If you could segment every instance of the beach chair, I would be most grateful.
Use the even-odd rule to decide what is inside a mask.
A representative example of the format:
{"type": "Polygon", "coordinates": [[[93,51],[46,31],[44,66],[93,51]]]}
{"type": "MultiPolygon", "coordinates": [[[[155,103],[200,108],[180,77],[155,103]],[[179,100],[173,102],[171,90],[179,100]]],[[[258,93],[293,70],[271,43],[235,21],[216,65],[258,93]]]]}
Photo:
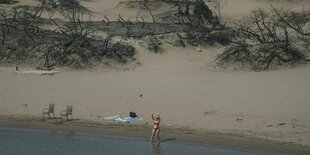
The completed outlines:
{"type": "Polygon", "coordinates": [[[49,108],[44,108],[42,111],[43,116],[43,120],[44,120],[44,116],[47,115],[48,115],[48,117],[49,119],[54,118],[55,118],[54,109],[55,105],[53,104],[49,104],[49,108]]]}
{"type": "Polygon", "coordinates": [[[73,110],[73,106],[71,105],[67,105],[67,109],[62,111],[61,112],[61,118],[62,120],[64,115],[65,116],[67,121],[69,120],[73,120],[73,115],[72,114],[73,110]],[[71,119],[69,119],[69,116],[71,116],[71,119]]]}

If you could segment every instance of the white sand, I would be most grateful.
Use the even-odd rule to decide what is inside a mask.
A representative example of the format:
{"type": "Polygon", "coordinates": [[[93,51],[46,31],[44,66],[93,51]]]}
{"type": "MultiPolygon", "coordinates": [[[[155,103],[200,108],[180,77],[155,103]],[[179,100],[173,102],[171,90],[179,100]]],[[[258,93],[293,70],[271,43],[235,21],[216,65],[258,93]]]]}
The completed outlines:
{"type": "Polygon", "coordinates": [[[309,100],[310,84],[309,80],[310,74],[310,66],[300,68],[261,72],[218,72],[208,71],[208,65],[216,53],[216,49],[205,50],[200,53],[190,48],[182,49],[167,47],[171,49],[163,54],[153,54],[143,50],[139,51],[137,58],[143,64],[135,69],[123,71],[100,69],[93,71],[70,71],[66,70],[52,76],[31,75],[14,73],[14,68],[0,67],[0,115],[30,115],[41,116],[41,110],[50,103],[56,103],[56,114],[65,108],[67,104],[74,106],[74,118],[104,121],[103,119],[98,119],[97,114],[104,117],[118,114],[126,115],[131,111],[135,111],[147,121],[151,121],[149,115],[152,111],[160,113],[163,121],[163,125],[170,124],[177,126],[184,126],[199,129],[215,130],[223,132],[234,132],[259,137],[310,145],[310,107],[309,100]],[[242,117],[243,121],[236,121],[238,117],[242,117]],[[287,123],[280,127],[279,123],[287,123]],[[139,97],[140,91],[144,96],[139,97]]]}

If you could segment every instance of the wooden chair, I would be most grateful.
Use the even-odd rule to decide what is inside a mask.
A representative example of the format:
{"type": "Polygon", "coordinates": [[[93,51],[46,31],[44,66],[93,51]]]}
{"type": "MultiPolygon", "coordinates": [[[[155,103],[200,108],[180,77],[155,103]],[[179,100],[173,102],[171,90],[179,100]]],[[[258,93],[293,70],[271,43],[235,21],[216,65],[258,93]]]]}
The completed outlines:
{"type": "Polygon", "coordinates": [[[62,111],[61,112],[61,118],[62,120],[63,116],[65,116],[67,121],[69,120],[73,120],[73,115],[72,114],[73,110],[73,106],[71,105],[67,105],[67,109],[62,111]],[[69,119],[69,116],[71,116],[71,119],[69,119]]]}
{"type": "Polygon", "coordinates": [[[42,110],[43,118],[44,121],[44,115],[48,115],[48,117],[49,119],[54,118],[55,118],[54,109],[55,105],[53,104],[49,104],[49,108],[45,108],[42,110]],[[51,117],[52,116],[54,117],[51,117]]]}

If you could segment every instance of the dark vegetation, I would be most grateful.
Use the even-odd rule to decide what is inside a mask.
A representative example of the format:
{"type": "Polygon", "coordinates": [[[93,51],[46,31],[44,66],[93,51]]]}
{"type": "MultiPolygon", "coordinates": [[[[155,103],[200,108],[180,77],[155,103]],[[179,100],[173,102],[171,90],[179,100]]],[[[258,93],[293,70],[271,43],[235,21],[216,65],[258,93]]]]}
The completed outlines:
{"type": "Polygon", "coordinates": [[[281,10],[273,8],[268,12],[262,9],[254,10],[252,13],[250,18],[243,22],[238,22],[234,28],[237,34],[232,42],[223,53],[218,56],[218,61],[220,65],[230,65],[237,62],[256,70],[264,70],[269,68],[273,65],[276,66],[289,64],[290,65],[294,65],[302,63],[308,60],[307,55],[309,53],[310,25],[310,11],[298,13],[281,10]]]}
{"type": "Polygon", "coordinates": [[[13,4],[18,2],[19,1],[11,0],[0,0],[0,4],[13,4]]]}
{"type": "Polygon", "coordinates": [[[24,6],[17,6],[10,9],[2,9],[0,20],[1,43],[0,52],[0,62],[2,63],[35,65],[42,68],[51,68],[55,66],[65,66],[76,68],[92,67],[98,63],[105,63],[111,59],[123,63],[134,60],[135,48],[123,42],[113,40],[114,36],[120,36],[124,39],[133,38],[141,40],[140,45],[151,51],[158,53],[162,52],[160,45],[164,42],[180,47],[184,47],[188,44],[194,46],[206,46],[216,44],[220,44],[228,47],[217,58],[217,64],[224,67],[232,65],[237,63],[258,70],[267,69],[274,65],[297,64],[308,60],[307,56],[309,47],[309,25],[310,11],[305,11],[297,13],[273,8],[269,11],[259,9],[253,11],[251,17],[244,20],[228,26],[221,21],[220,12],[223,5],[221,0],[212,0],[208,3],[202,0],[157,0],[153,1],[147,0],[130,2],[147,11],[153,21],[147,22],[139,13],[135,18],[130,17],[126,19],[120,15],[116,21],[112,21],[106,16],[100,21],[91,21],[91,11],[79,4],[77,0],[40,0],[40,4],[36,7],[24,6]],[[153,11],[160,5],[172,5],[171,11],[158,14],[153,11]],[[47,25],[53,25],[58,28],[54,30],[43,28],[47,25]],[[49,18],[41,18],[43,11],[48,12],[49,18]],[[53,18],[56,13],[61,15],[64,20],[53,18]],[[217,10],[216,14],[209,8],[210,4],[217,10]],[[106,32],[107,36],[96,35],[98,32],[106,32]]]}
{"type": "Polygon", "coordinates": [[[91,16],[88,11],[73,0],[69,3],[65,0],[54,3],[54,1],[46,0],[41,0],[41,4],[35,7],[23,6],[14,7],[10,10],[6,9],[1,9],[1,17],[0,24],[1,36],[0,59],[1,63],[18,64],[20,63],[25,64],[34,65],[41,68],[51,68],[55,66],[66,66],[74,68],[80,68],[91,67],[97,63],[101,63],[108,59],[112,59],[122,63],[125,63],[133,57],[135,53],[135,49],[129,45],[121,42],[114,42],[111,35],[104,38],[100,36],[96,36],[88,19],[86,23],[83,19],[92,17],[91,16]],[[53,18],[54,13],[60,13],[67,22],[58,21],[53,18]],[[49,10],[49,19],[40,18],[43,10],[49,10]],[[54,31],[47,29],[43,29],[44,25],[54,25],[58,28],[54,31]]]}

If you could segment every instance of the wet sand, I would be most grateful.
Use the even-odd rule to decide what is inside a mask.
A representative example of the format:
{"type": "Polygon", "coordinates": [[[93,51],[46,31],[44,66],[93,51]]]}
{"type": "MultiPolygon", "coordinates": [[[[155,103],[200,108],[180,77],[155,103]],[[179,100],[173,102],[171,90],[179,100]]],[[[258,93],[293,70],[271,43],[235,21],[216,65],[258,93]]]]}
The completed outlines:
{"type": "Polygon", "coordinates": [[[3,146],[0,153],[8,154],[39,155],[43,153],[50,152],[54,154],[72,154],[76,155],[95,154],[106,154],[121,155],[126,154],[131,155],[140,155],[151,154],[155,155],[164,154],[174,155],[203,154],[238,155],[289,155],[292,153],[285,153],[270,151],[225,147],[220,145],[202,144],[197,144],[178,142],[171,139],[166,139],[160,143],[157,142],[149,143],[145,139],[120,136],[115,136],[91,133],[68,131],[45,130],[31,129],[4,127],[0,127],[0,145],[3,146]]]}

